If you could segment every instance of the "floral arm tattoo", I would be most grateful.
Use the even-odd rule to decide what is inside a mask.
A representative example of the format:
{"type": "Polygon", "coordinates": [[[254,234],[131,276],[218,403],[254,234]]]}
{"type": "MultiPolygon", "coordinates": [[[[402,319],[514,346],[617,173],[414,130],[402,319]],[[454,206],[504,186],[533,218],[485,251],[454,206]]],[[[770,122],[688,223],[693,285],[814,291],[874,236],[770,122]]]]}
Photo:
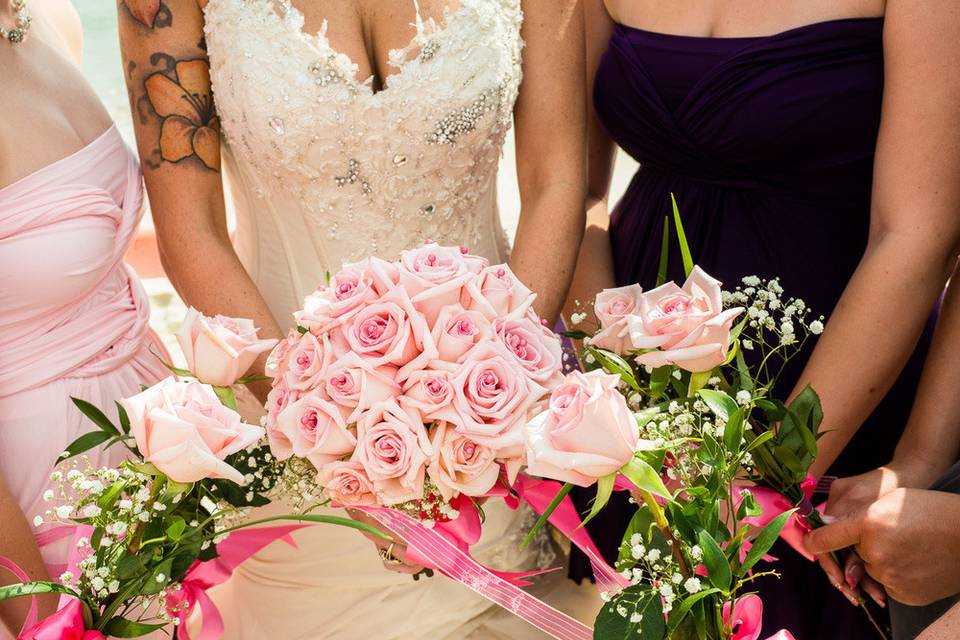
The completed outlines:
{"type": "Polygon", "coordinates": [[[138,126],[138,135],[145,168],[156,169],[165,163],[192,164],[214,171],[220,170],[220,127],[213,98],[209,65],[202,36],[202,12],[197,0],[119,0],[121,35],[126,61],[127,80],[131,103],[138,126]]]}

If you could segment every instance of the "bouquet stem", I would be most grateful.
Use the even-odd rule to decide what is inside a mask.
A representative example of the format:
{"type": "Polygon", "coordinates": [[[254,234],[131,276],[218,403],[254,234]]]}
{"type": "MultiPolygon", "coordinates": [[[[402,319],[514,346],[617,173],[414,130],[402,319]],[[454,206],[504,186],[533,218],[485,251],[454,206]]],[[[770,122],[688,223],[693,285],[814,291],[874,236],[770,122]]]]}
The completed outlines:
{"type": "Polygon", "coordinates": [[[683,554],[679,543],[674,536],[665,514],[662,508],[651,493],[641,489],[638,493],[650,510],[656,525],[670,545],[673,556],[680,568],[681,574],[685,579],[692,577],[692,573],[683,554]]]}

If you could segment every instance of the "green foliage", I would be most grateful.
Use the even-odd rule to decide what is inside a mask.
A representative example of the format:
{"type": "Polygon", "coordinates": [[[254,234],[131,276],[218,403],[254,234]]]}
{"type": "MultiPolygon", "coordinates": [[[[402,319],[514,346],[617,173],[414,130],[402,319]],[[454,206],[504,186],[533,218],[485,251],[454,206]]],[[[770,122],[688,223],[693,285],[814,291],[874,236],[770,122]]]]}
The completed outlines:
{"type": "Polygon", "coordinates": [[[666,627],[660,594],[648,587],[633,586],[626,589],[616,603],[611,603],[604,606],[597,617],[594,629],[594,639],[599,640],[624,640],[664,638],[666,627]],[[626,610],[626,616],[621,612],[626,610]]]}

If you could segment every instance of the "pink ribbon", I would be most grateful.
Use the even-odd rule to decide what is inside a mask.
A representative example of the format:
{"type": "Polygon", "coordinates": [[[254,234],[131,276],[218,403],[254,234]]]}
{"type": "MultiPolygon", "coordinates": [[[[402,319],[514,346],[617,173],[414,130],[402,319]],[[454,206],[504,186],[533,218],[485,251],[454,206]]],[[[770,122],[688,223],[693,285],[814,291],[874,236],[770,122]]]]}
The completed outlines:
{"type": "MultiPolygon", "coordinates": [[[[0,567],[9,570],[20,582],[30,582],[31,578],[21,567],[12,560],[4,556],[0,556],[0,567]]],[[[35,596],[31,596],[31,602],[27,616],[21,628],[21,634],[27,629],[35,625],[38,617],[38,607],[35,596]]]]}
{"type": "Polygon", "coordinates": [[[593,640],[593,631],[578,621],[555,609],[484,567],[448,539],[405,514],[392,509],[380,507],[354,507],[370,515],[388,529],[400,536],[408,545],[408,549],[414,548],[438,570],[445,575],[463,584],[480,595],[510,611],[542,631],[559,640],[593,640]]]}
{"type": "Polygon", "coordinates": [[[276,540],[282,540],[293,547],[297,546],[290,534],[309,525],[287,525],[282,526],[244,529],[231,533],[225,541],[217,545],[218,557],[205,562],[195,562],[182,580],[180,589],[167,597],[166,604],[169,609],[177,611],[178,623],[178,636],[184,640],[191,640],[187,622],[196,606],[200,607],[202,621],[197,640],[218,640],[224,634],[224,623],[219,611],[207,594],[207,590],[226,581],[243,562],[276,540]]]}
{"type": "MultiPolygon", "coordinates": [[[[762,601],[755,593],[738,599],[732,605],[729,601],[723,605],[722,614],[724,627],[732,631],[731,640],[758,640],[761,634],[762,627],[763,607],[762,601]]],[[[781,630],[766,640],[795,640],[791,633],[785,630],[781,630]]]]}
{"type": "Polygon", "coordinates": [[[106,636],[99,631],[87,630],[83,618],[83,604],[78,600],[72,597],[69,602],[55,613],[20,634],[17,640],[106,640],[106,636]]]}
{"type": "MultiPolygon", "coordinates": [[[[762,515],[744,518],[745,522],[755,526],[764,527],[780,515],[796,507],[786,498],[772,489],[764,487],[751,487],[749,490],[763,511],[762,515]]],[[[799,553],[812,562],[816,557],[808,551],[803,543],[804,537],[813,529],[806,520],[806,514],[798,511],[786,523],[781,533],[780,537],[799,553]]],[[[818,483],[813,477],[809,475],[800,486],[805,498],[804,505],[812,509],[809,502],[818,483]]]]}

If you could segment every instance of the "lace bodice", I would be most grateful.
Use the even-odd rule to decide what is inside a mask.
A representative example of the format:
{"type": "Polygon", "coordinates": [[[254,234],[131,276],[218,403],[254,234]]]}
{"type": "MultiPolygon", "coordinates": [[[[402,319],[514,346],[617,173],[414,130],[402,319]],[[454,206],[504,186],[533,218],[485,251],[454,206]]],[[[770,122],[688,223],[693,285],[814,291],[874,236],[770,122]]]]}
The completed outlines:
{"type": "Polygon", "coordinates": [[[357,80],[357,64],[332,48],[326,36],[326,24],[315,36],[303,33],[304,16],[286,0],[210,0],[206,9],[206,36],[214,91],[225,140],[225,163],[237,214],[237,250],[282,324],[330,270],[372,254],[390,257],[429,238],[443,244],[461,244],[494,260],[505,259],[506,241],[497,216],[495,190],[497,166],[521,81],[521,0],[463,0],[440,21],[417,19],[416,35],[408,47],[390,52],[392,71],[381,91],[374,91],[372,80],[357,80]]]}

